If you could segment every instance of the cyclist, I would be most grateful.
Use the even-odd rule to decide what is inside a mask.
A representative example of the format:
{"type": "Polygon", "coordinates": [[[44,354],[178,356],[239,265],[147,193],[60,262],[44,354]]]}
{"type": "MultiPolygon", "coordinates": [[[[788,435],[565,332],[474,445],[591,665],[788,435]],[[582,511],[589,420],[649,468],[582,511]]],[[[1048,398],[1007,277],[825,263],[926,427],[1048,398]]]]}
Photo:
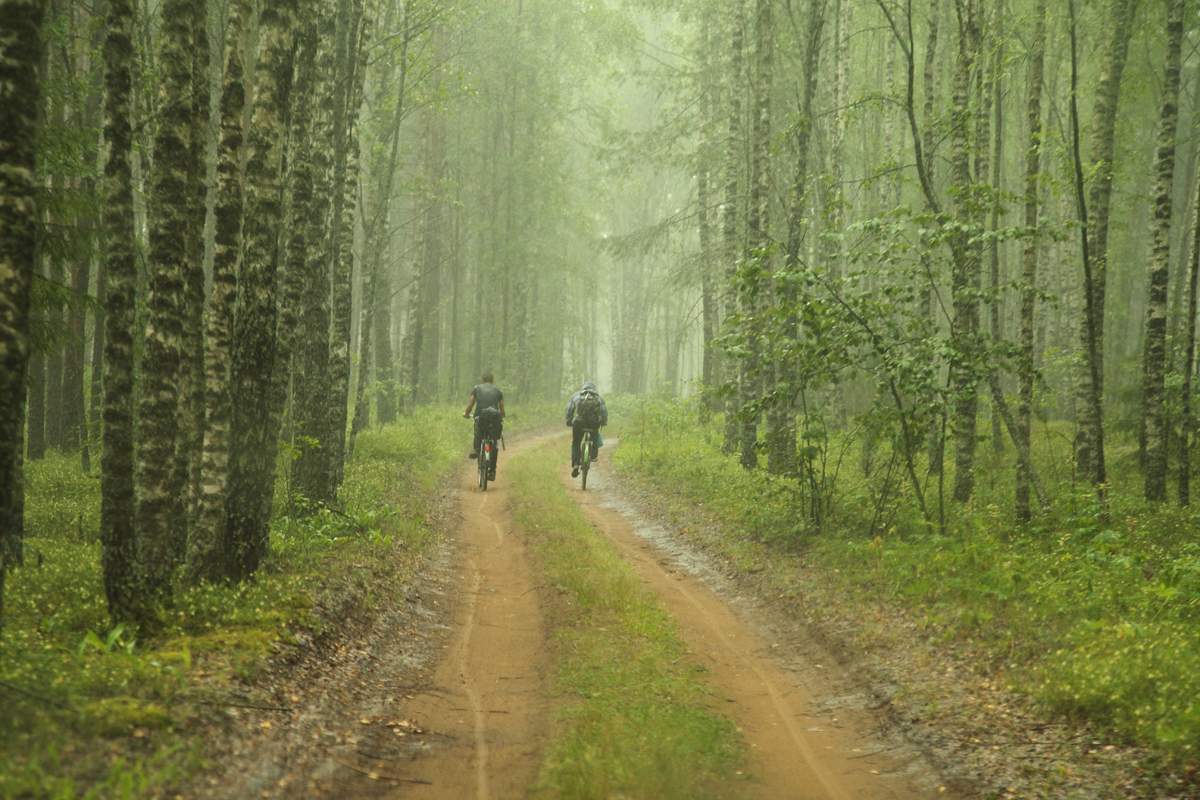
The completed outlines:
{"type": "Polygon", "coordinates": [[[590,430],[594,433],[595,446],[592,457],[593,462],[597,457],[596,451],[603,445],[599,428],[608,424],[608,412],[604,401],[593,382],[585,381],[580,390],[571,397],[566,412],[566,424],[573,432],[571,449],[572,477],[577,477],[580,470],[580,447],[584,432],[590,430]]]}
{"type": "MultiPolygon", "coordinates": [[[[464,418],[470,418],[474,412],[474,444],[468,458],[477,459],[483,435],[489,435],[498,440],[502,434],[502,422],[505,415],[503,392],[494,384],[494,374],[490,370],[481,375],[481,382],[471,390],[468,404],[463,414],[464,418]]],[[[492,464],[489,479],[494,479],[496,462],[500,453],[496,452],[492,464]]]]}

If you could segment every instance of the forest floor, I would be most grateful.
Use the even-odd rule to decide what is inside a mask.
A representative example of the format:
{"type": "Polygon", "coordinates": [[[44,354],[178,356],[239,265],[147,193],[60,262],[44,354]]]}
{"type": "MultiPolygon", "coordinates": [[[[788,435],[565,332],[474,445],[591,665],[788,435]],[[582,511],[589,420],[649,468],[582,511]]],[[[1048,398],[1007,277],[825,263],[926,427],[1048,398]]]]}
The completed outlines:
{"type": "MultiPolygon", "coordinates": [[[[763,604],[722,575],[712,559],[639,512],[603,462],[585,494],[562,465],[563,437],[532,436],[517,440],[500,462],[500,479],[485,494],[475,491],[473,462],[456,479],[438,525],[444,533],[408,585],[395,587],[374,618],[355,627],[334,645],[281,674],[262,709],[245,709],[228,729],[220,775],[210,775],[197,793],[220,797],[324,797],[505,798],[531,795],[665,797],[650,785],[628,792],[597,784],[582,764],[562,764],[564,760],[598,760],[601,773],[637,772],[599,741],[573,752],[562,743],[578,735],[578,717],[599,714],[601,737],[662,739],[650,718],[642,732],[635,686],[614,686],[620,708],[578,711],[607,689],[578,686],[606,669],[602,663],[570,664],[591,643],[612,651],[623,645],[605,640],[620,623],[606,618],[589,626],[571,613],[593,603],[594,586],[571,594],[569,570],[582,570],[606,592],[631,596],[600,598],[623,607],[641,602],[630,632],[637,656],[659,649],[659,635],[645,619],[660,610],[681,645],[664,670],[686,666],[678,682],[653,689],[648,697],[656,707],[690,703],[685,681],[698,680],[701,711],[729,727],[739,746],[702,785],[706,796],[769,798],[907,798],[971,794],[945,782],[920,749],[909,743],[854,674],[802,630],[775,627],[763,604]],[[546,528],[571,529],[560,554],[546,548],[546,528]],[[606,574],[614,568],[631,574],[627,584],[606,574]],[[581,528],[563,520],[562,513],[577,514],[581,528]],[[590,554],[597,549],[612,557],[612,565],[590,554]]],[[[719,750],[719,732],[696,747],[719,750]]],[[[657,765],[687,773],[692,764],[657,765]]]]}

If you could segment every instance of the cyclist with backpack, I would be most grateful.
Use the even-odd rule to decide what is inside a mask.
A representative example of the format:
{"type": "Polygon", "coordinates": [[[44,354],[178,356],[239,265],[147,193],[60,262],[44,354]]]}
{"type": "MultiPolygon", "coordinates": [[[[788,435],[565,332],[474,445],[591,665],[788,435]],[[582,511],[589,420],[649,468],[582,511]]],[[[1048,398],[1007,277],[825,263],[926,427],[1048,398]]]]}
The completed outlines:
{"type": "MultiPolygon", "coordinates": [[[[463,414],[464,418],[470,418],[474,413],[474,443],[469,458],[477,459],[482,440],[485,434],[499,441],[502,434],[502,421],[505,415],[503,392],[495,385],[493,372],[489,371],[482,374],[481,383],[471,389],[468,404],[463,414]]],[[[494,479],[495,461],[493,463],[491,479],[494,479]]],[[[495,456],[498,460],[498,451],[495,456]]]]}
{"type": "MultiPolygon", "coordinates": [[[[593,382],[587,380],[578,391],[572,396],[566,410],[566,425],[573,430],[571,451],[572,467],[572,477],[577,477],[580,469],[580,447],[584,432],[590,430],[594,433],[596,450],[602,445],[599,429],[608,423],[608,412],[604,401],[593,382]]],[[[592,461],[597,460],[594,453],[592,461]]]]}

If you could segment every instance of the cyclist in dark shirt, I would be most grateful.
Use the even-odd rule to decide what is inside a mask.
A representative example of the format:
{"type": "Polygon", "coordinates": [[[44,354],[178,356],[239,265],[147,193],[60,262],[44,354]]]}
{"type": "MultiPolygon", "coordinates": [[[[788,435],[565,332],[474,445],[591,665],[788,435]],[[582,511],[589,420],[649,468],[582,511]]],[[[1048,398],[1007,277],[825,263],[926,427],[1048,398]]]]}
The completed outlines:
{"type": "Polygon", "coordinates": [[[505,415],[503,392],[495,385],[493,373],[488,370],[481,378],[481,383],[471,389],[468,404],[463,414],[464,418],[470,418],[474,413],[474,445],[469,457],[473,459],[477,458],[484,431],[499,439],[502,433],[502,421],[505,415]]]}

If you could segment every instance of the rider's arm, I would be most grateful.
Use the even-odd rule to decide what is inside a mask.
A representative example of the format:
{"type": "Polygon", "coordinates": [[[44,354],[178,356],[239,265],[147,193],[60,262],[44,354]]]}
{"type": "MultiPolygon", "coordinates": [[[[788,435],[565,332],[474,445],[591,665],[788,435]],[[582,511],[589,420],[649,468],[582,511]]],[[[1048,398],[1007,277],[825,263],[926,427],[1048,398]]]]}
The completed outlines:
{"type": "Polygon", "coordinates": [[[575,399],[573,396],[568,404],[566,411],[566,426],[569,427],[572,425],[574,410],[575,399]]]}
{"type": "Polygon", "coordinates": [[[608,411],[604,400],[601,396],[600,401],[600,425],[605,427],[608,423],[608,411]]]}
{"type": "Polygon", "coordinates": [[[501,399],[499,403],[499,408],[500,414],[503,419],[506,413],[503,399],[501,399]]]}
{"type": "Polygon", "coordinates": [[[469,402],[464,412],[464,417],[469,417],[473,410],[476,402],[476,398],[473,390],[469,398],[469,402]]]}

